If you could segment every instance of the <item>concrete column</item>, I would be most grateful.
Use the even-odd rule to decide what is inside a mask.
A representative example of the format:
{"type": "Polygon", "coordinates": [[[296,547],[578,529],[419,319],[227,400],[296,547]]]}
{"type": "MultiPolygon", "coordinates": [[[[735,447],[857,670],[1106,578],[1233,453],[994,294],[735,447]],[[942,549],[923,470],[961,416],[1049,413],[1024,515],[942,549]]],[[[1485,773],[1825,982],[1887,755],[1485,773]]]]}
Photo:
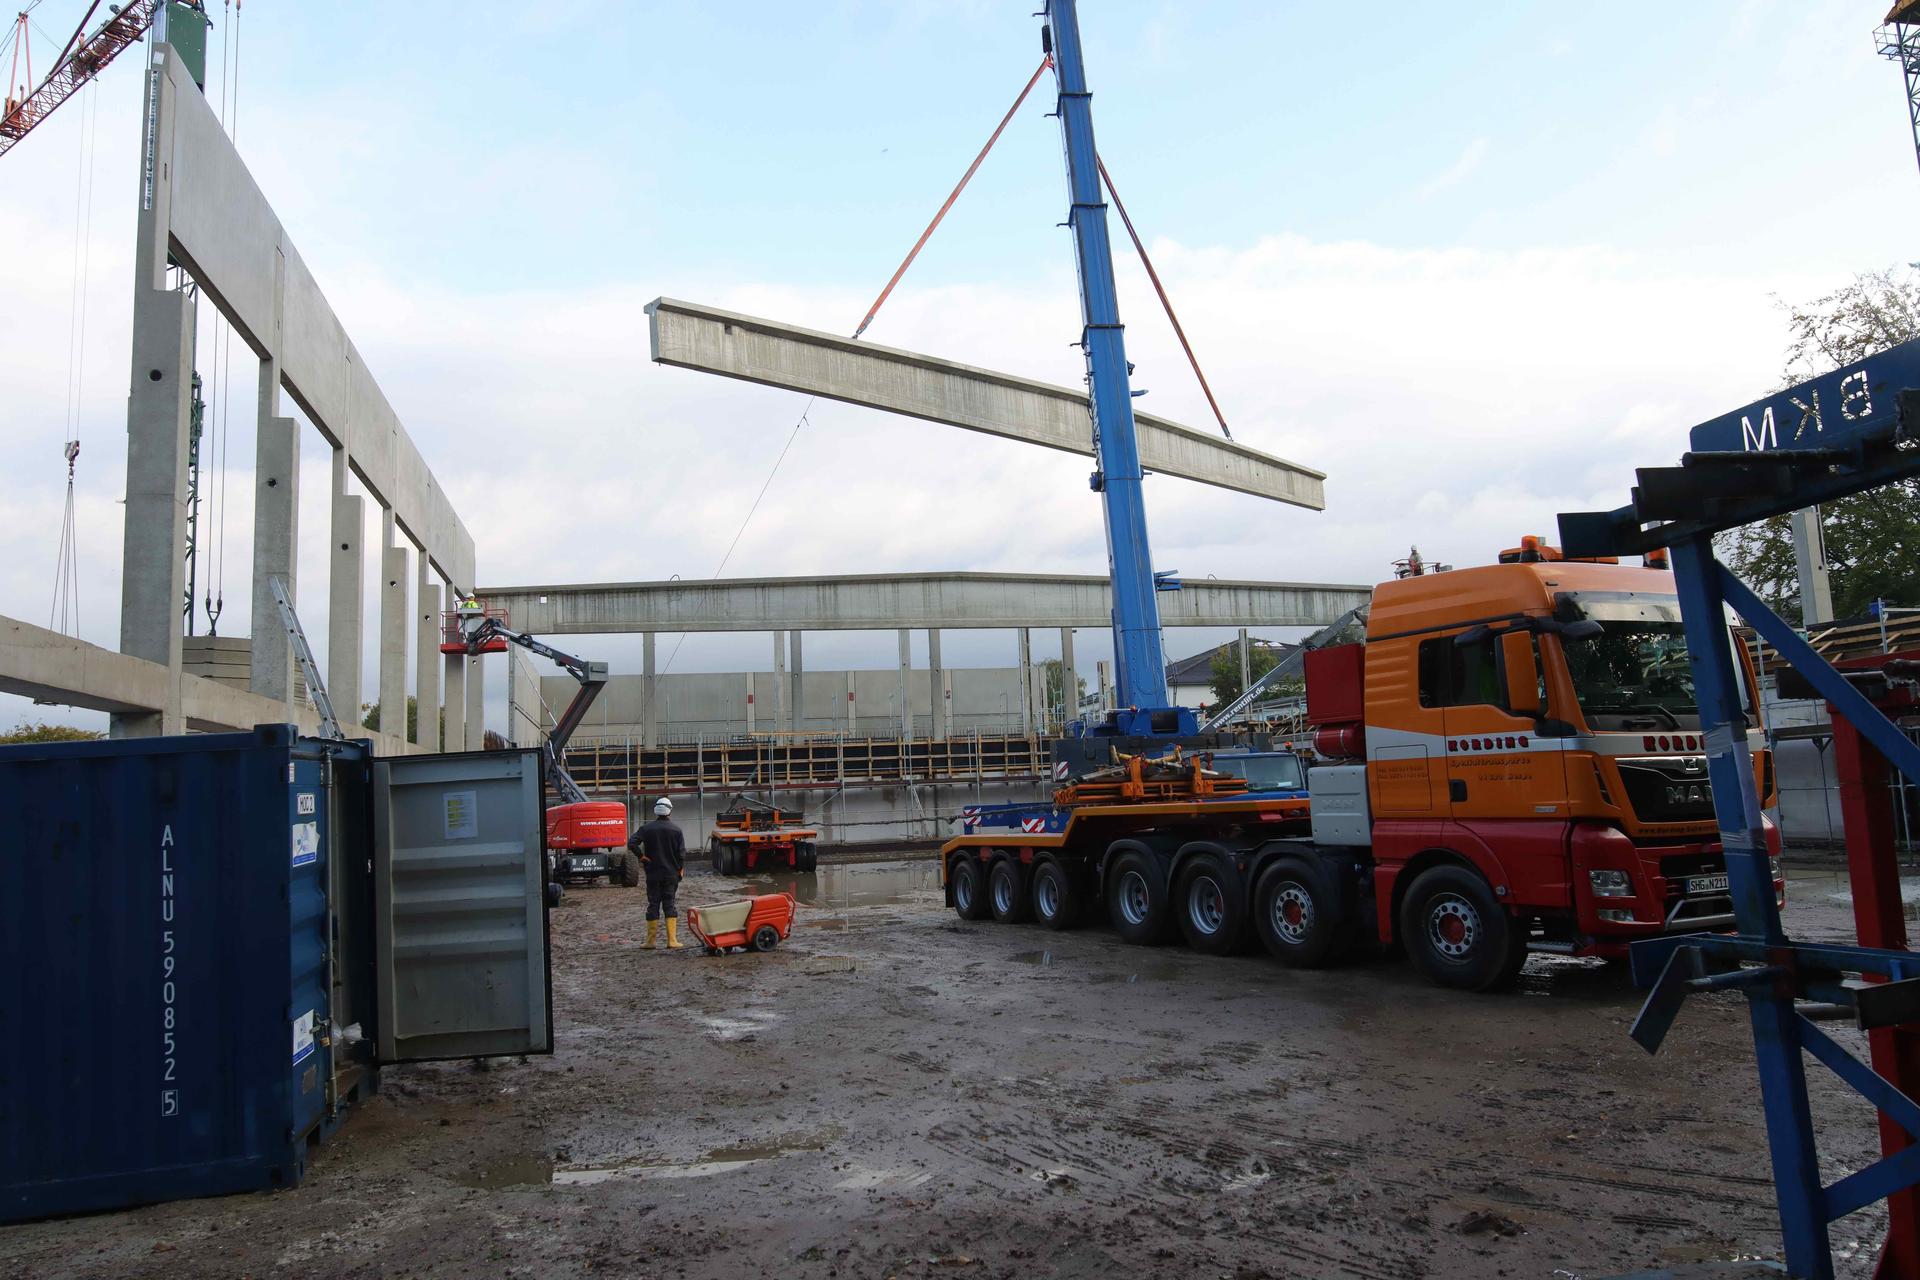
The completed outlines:
{"type": "Polygon", "coordinates": [[[520,651],[511,649],[507,652],[509,683],[508,739],[520,746],[536,746],[543,741],[549,728],[541,698],[538,675],[530,659],[520,651]]]}
{"type": "MultiPolygon", "coordinates": [[[[185,518],[193,343],[192,307],[184,293],[166,289],[170,183],[155,183],[149,207],[139,212],[128,407],[120,651],[167,666],[170,676],[167,703],[160,713],[118,713],[111,718],[113,737],[184,733],[178,689],[182,660],[185,518]]],[[[167,75],[149,76],[149,93],[160,97],[146,105],[155,125],[153,165],[156,175],[171,164],[173,88],[167,75]]],[[[142,148],[143,190],[147,157],[142,148]]]]}
{"type": "Polygon", "coordinates": [[[1021,694],[1020,717],[1020,733],[1032,735],[1035,727],[1032,687],[1031,633],[1029,628],[1019,628],[1018,633],[1018,675],[1021,694]]]}
{"type": "MultiPolygon", "coordinates": [[[[257,694],[282,700],[292,709],[295,688],[293,651],[281,624],[268,579],[279,576],[297,607],[298,496],[300,451],[299,428],[294,419],[279,416],[280,370],[277,354],[269,354],[258,362],[254,528],[253,537],[250,689],[257,694]]],[[[264,337],[274,353],[280,349],[285,266],[284,254],[275,246],[273,305],[270,327],[264,337]]]]}
{"type": "Polygon", "coordinates": [[[416,701],[417,705],[416,744],[430,752],[440,751],[440,679],[441,593],[439,585],[432,578],[430,559],[422,549],[418,556],[415,590],[416,640],[416,701]]]}
{"type": "Polygon", "coordinates": [[[1816,506],[1795,511],[1791,517],[1797,576],[1800,586],[1803,627],[1831,622],[1834,617],[1829,571],[1820,507],[1816,506]]]}
{"type": "Polygon", "coordinates": [[[745,716],[747,733],[750,737],[756,731],[756,714],[755,683],[754,673],[748,672],[744,674],[745,686],[745,716]]]}
{"type": "Polygon", "coordinates": [[[158,713],[117,713],[111,721],[114,737],[184,733],[177,689],[182,659],[186,479],[193,339],[192,309],[183,293],[141,288],[137,294],[133,334],[133,383],[129,399],[120,652],[164,665],[172,673],[166,707],[158,713]]]}
{"type": "MultiPolygon", "coordinates": [[[[465,686],[466,658],[461,654],[444,655],[444,751],[457,752],[466,750],[466,708],[467,704],[465,686]]],[[[457,588],[449,583],[449,599],[457,594],[457,588]]]]}
{"type": "Polygon", "coordinates": [[[949,684],[945,677],[941,653],[941,634],[939,629],[928,629],[928,639],[930,682],[930,697],[932,716],[930,734],[936,740],[944,740],[951,735],[951,709],[949,684]]]}
{"type": "Polygon", "coordinates": [[[1070,627],[1063,627],[1060,632],[1061,648],[1062,714],[1062,726],[1078,718],[1078,686],[1074,649],[1074,630],[1070,627]]]}
{"type": "Polygon", "coordinates": [[[383,515],[382,559],[383,571],[380,601],[378,688],[381,726],[384,732],[403,739],[407,737],[406,714],[406,645],[409,616],[407,605],[408,552],[404,546],[395,545],[397,529],[393,509],[385,508],[383,515]]]}
{"type": "MultiPolygon", "coordinates": [[[[283,628],[269,579],[280,577],[298,610],[297,571],[299,456],[299,427],[293,418],[263,417],[256,430],[255,502],[251,588],[252,612],[250,689],[255,693],[292,704],[295,687],[293,649],[283,628]]],[[[262,362],[263,381],[272,362],[262,362]]]]}
{"type": "Polygon", "coordinates": [[[484,662],[479,658],[469,658],[466,682],[466,721],[465,725],[467,750],[480,750],[484,744],[484,662]]]}
{"type": "Polygon", "coordinates": [[[797,733],[805,731],[805,709],[803,697],[803,675],[802,632],[797,630],[789,632],[789,672],[790,688],[789,703],[791,710],[791,728],[797,733]]]}
{"type": "Polygon", "coordinates": [[[845,700],[846,722],[846,734],[853,737],[856,731],[858,711],[857,706],[855,674],[849,670],[846,674],[846,695],[845,700]]]}
{"type": "Polygon", "coordinates": [[[898,654],[899,662],[898,685],[899,734],[903,741],[912,738],[912,710],[909,698],[911,669],[911,631],[901,628],[898,632],[898,654]]]}
{"type": "Polygon", "coordinates": [[[344,493],[347,469],[345,449],[334,450],[331,520],[327,686],[337,714],[345,725],[358,726],[361,722],[363,613],[363,556],[364,498],[344,493]]]}
{"type": "Polygon", "coordinates": [[[1243,695],[1252,685],[1249,632],[1246,628],[1240,628],[1238,639],[1238,655],[1240,675],[1240,690],[1243,695]]]}
{"type": "Polygon", "coordinates": [[[776,733],[786,731],[791,728],[786,675],[786,654],[787,632],[777,630],[773,635],[773,686],[774,706],[773,728],[776,733]]]}
{"type": "Polygon", "coordinates": [[[1111,664],[1106,660],[1098,660],[1096,666],[1097,685],[1099,696],[1099,704],[1103,712],[1112,708],[1111,664]]]}
{"type": "Polygon", "coordinates": [[[643,634],[643,676],[642,697],[643,735],[642,744],[646,749],[659,746],[659,722],[658,683],[656,671],[656,633],[648,632],[643,634]]]}
{"type": "Polygon", "coordinates": [[[1033,723],[1032,732],[1044,732],[1047,720],[1047,704],[1044,669],[1038,664],[1029,664],[1029,698],[1033,713],[1033,723]]]}

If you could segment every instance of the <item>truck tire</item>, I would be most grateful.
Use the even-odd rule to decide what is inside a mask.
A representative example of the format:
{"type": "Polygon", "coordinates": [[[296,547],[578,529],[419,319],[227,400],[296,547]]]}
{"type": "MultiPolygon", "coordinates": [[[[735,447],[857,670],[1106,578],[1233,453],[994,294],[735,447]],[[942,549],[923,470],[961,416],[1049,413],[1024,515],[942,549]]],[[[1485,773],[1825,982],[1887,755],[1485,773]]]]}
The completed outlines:
{"type": "Polygon", "coordinates": [[[956,913],[962,920],[976,921],[986,919],[990,913],[985,874],[979,861],[971,855],[963,853],[954,857],[949,874],[951,893],[956,913]]]}
{"type": "Polygon", "coordinates": [[[1044,927],[1057,931],[1072,928],[1078,923],[1081,906],[1081,897],[1068,870],[1053,858],[1044,858],[1036,862],[1030,877],[1031,907],[1033,918],[1044,927]]]}
{"type": "Polygon", "coordinates": [[[805,873],[812,873],[817,870],[818,860],[817,847],[814,841],[803,841],[798,844],[796,850],[796,870],[805,873]]]}
{"type": "Polygon", "coordinates": [[[1168,888],[1153,858],[1143,850],[1131,849],[1118,854],[1107,868],[1104,879],[1105,897],[1110,919],[1117,934],[1125,941],[1138,945],[1157,945],[1167,938],[1172,922],[1168,888]]]}
{"type": "Polygon", "coordinates": [[[1206,955],[1228,955],[1236,950],[1245,933],[1248,912],[1245,889],[1240,879],[1217,854],[1205,853],[1188,858],[1177,875],[1173,900],[1175,917],[1189,947],[1206,955]]]}
{"type": "Polygon", "coordinates": [[[1024,868],[1014,857],[999,858],[990,867],[987,878],[988,898],[992,915],[997,923],[1023,923],[1029,918],[1030,904],[1024,868]]]}
{"type": "Polygon", "coordinates": [[[638,887],[642,882],[642,869],[637,855],[631,852],[616,854],[617,861],[614,873],[610,877],[610,881],[629,888],[638,887]]]}
{"type": "Polygon", "coordinates": [[[1351,942],[1351,929],[1342,903],[1333,889],[1324,870],[1302,859],[1288,857],[1273,864],[1260,875],[1253,897],[1255,929],[1265,949],[1275,958],[1291,967],[1316,968],[1337,960],[1351,942]]]}
{"type": "Polygon", "coordinates": [[[1411,961],[1435,983],[1457,989],[1480,992],[1508,988],[1514,983],[1526,956],[1525,936],[1518,922],[1508,915],[1478,872],[1456,865],[1443,865],[1424,871],[1406,891],[1399,913],[1398,929],[1411,961]]]}
{"type": "Polygon", "coordinates": [[[711,871],[716,874],[723,874],[723,853],[724,847],[718,835],[714,834],[710,836],[708,844],[708,852],[711,871]]]}

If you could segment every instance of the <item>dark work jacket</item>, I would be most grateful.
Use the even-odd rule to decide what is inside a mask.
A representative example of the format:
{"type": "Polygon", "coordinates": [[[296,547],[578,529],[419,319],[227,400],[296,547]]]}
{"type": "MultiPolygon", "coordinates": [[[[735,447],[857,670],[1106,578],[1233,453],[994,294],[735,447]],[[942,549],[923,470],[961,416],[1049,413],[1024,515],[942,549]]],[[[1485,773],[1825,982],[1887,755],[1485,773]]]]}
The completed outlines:
{"type": "Polygon", "coordinates": [[[629,840],[628,848],[643,859],[646,878],[660,880],[679,879],[685,865],[685,842],[680,828],[666,817],[657,817],[639,828],[629,840]]]}

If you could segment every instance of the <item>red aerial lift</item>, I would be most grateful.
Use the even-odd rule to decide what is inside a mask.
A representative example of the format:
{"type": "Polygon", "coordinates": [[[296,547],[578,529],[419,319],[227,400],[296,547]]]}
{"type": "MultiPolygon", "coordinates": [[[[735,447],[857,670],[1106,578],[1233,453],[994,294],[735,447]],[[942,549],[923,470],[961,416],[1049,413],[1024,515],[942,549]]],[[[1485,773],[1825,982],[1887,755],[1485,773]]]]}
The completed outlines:
{"type": "Polygon", "coordinates": [[[580,683],[579,692],[557,718],[542,747],[548,785],[560,800],[546,809],[546,840],[550,898],[557,899],[564,883],[585,883],[604,874],[609,882],[634,887],[640,883],[639,859],[626,849],[629,817],[624,802],[590,800],[563,765],[566,745],[608,680],[607,663],[576,658],[508,626],[507,614],[470,597],[460,608],[443,614],[441,653],[473,656],[519,646],[559,664],[580,683]]]}

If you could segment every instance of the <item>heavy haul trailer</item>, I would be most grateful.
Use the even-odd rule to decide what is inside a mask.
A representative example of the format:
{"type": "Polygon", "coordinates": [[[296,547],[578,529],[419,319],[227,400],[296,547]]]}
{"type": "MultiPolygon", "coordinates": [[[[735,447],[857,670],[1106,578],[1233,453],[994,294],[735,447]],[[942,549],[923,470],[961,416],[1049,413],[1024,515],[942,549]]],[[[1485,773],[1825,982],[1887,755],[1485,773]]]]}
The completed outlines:
{"type": "Polygon", "coordinates": [[[769,870],[814,871],[817,867],[818,830],[804,826],[804,815],[743,795],[736,795],[727,808],[714,816],[714,829],[709,838],[709,857],[716,874],[737,875],[769,870]]]}
{"type": "MultiPolygon", "coordinates": [[[[1310,832],[1274,837],[1253,805],[1140,802],[995,808],[941,850],[948,902],[966,918],[1029,919],[1063,929],[1102,905],[1123,939],[1152,944],[1180,931],[1197,949],[1228,952],[1251,930],[1284,963],[1326,965],[1360,941],[1399,944],[1436,983],[1479,991],[1510,984],[1529,950],[1617,957],[1637,938],[1726,929],[1734,917],[1672,575],[1662,568],[1567,560],[1535,538],[1491,566],[1395,580],[1375,588],[1364,642],[1310,651],[1306,668],[1308,712],[1321,762],[1308,771],[1310,832]]],[[[1757,788],[1767,806],[1775,804],[1772,759],[1758,724],[1756,683],[1738,645],[1757,788]]],[[[1778,830],[1769,823],[1776,897],[1783,897],[1778,830]]]]}

